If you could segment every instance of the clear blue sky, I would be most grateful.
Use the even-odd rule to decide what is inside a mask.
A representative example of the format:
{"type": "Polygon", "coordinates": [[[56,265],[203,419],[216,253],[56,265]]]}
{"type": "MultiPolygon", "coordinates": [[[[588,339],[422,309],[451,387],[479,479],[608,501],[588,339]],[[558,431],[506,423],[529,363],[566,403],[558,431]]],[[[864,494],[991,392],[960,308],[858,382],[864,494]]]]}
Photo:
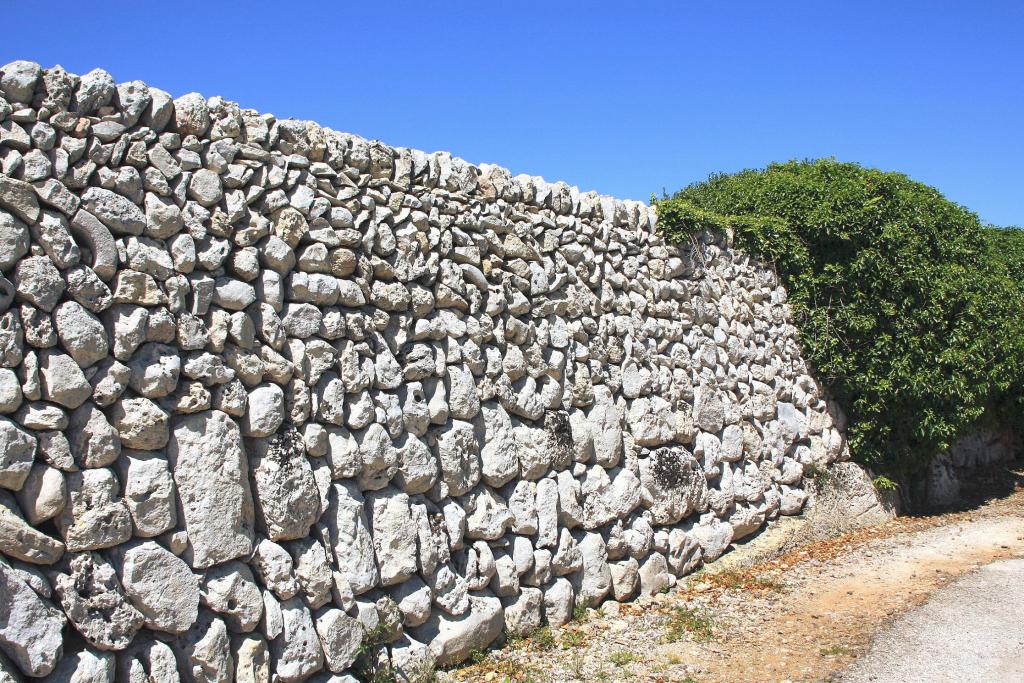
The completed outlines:
{"type": "Polygon", "coordinates": [[[761,166],[773,160],[829,156],[905,173],[935,186],[991,223],[1024,225],[1024,4],[1021,0],[752,2],[530,2],[220,2],[46,2],[3,0],[0,64],[21,57],[83,73],[99,65],[120,81],[139,79],[178,95],[194,90],[284,117],[306,118],[395,145],[452,152],[474,163],[489,162],[621,197],[642,199],[705,178],[709,173],[761,166]]]}

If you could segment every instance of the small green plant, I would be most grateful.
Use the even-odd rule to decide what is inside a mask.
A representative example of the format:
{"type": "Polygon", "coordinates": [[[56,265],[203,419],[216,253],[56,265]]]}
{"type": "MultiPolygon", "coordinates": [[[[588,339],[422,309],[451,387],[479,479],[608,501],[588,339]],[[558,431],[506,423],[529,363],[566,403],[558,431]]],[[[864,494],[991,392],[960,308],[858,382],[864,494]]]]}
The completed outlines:
{"type": "Polygon", "coordinates": [[[838,645],[823,648],[819,649],[822,656],[848,656],[853,654],[852,650],[844,646],[838,645]]]}
{"type": "Polygon", "coordinates": [[[571,668],[572,674],[575,679],[583,680],[585,679],[584,670],[584,657],[580,652],[573,655],[571,662],[571,668]]]}
{"type": "Polygon", "coordinates": [[[634,653],[627,651],[617,651],[610,654],[608,659],[616,666],[621,668],[630,664],[636,660],[636,656],[634,653]]]}
{"type": "Polygon", "coordinates": [[[583,622],[587,621],[589,617],[587,608],[583,605],[578,604],[573,607],[572,620],[575,621],[583,622]]]}
{"type": "Polygon", "coordinates": [[[382,665],[373,655],[375,650],[386,641],[387,627],[381,623],[372,629],[364,631],[364,636],[362,642],[356,652],[356,667],[361,679],[370,683],[389,683],[395,680],[395,674],[389,665],[382,665]]]}
{"type": "Polygon", "coordinates": [[[542,626],[529,634],[528,639],[535,649],[542,651],[548,651],[553,650],[556,646],[556,639],[553,630],[548,626],[542,626]]]}
{"type": "Polygon", "coordinates": [[[897,483],[891,479],[883,475],[880,475],[875,477],[872,481],[875,488],[880,491],[895,491],[898,487],[897,483]]]}
{"type": "Polygon", "coordinates": [[[676,607],[671,611],[663,640],[667,643],[677,642],[683,640],[688,636],[697,642],[707,642],[713,638],[714,624],[710,616],[703,612],[688,608],[676,607]]]}
{"type": "Polygon", "coordinates": [[[569,649],[578,647],[585,643],[587,636],[583,631],[566,629],[562,635],[561,641],[563,649],[569,649]]]}
{"type": "Polygon", "coordinates": [[[827,469],[816,462],[812,462],[804,466],[803,477],[808,480],[812,481],[819,486],[827,482],[830,475],[827,469]]]}
{"type": "Polygon", "coordinates": [[[473,648],[470,652],[467,658],[472,664],[479,664],[483,662],[487,659],[487,652],[478,648],[473,648]]]}

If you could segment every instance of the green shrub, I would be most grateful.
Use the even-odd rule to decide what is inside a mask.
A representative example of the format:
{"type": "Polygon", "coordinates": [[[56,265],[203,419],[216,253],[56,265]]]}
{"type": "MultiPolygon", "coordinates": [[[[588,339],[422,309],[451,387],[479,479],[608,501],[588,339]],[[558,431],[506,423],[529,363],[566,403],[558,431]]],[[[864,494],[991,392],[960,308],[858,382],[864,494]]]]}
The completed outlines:
{"type": "Polygon", "coordinates": [[[985,419],[994,419],[1021,395],[1021,370],[1024,366],[1024,337],[1021,320],[1024,265],[1024,244],[1015,233],[1006,234],[983,227],[975,214],[943,197],[937,190],[900,175],[829,160],[772,164],[766,169],[714,176],[655,203],[660,225],[670,240],[681,243],[705,229],[728,232],[743,250],[774,266],[788,292],[790,307],[812,370],[849,415],[848,438],[854,458],[896,478],[910,475],[985,419]],[[1010,267],[1000,253],[999,243],[1010,244],[1018,259],[1010,267]]]}

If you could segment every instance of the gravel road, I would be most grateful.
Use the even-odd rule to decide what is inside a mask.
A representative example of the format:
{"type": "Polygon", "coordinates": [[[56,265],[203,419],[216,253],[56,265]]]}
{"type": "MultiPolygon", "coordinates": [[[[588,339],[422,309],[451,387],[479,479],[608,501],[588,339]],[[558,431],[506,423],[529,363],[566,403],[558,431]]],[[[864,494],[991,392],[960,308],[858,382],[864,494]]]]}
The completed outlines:
{"type": "Polygon", "coordinates": [[[906,613],[878,635],[870,651],[838,679],[844,683],[862,683],[878,681],[906,681],[943,683],[984,681],[988,683],[1017,683],[1024,680],[1024,558],[993,562],[935,592],[927,603],[906,613]]]}

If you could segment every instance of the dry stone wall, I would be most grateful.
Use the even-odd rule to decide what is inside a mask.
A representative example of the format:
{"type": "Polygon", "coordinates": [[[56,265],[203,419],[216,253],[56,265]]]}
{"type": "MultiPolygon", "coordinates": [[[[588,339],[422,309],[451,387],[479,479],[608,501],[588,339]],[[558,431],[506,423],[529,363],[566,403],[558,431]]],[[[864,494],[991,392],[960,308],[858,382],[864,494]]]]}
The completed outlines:
{"type": "Polygon", "coordinates": [[[352,680],[360,669],[388,666],[411,680],[503,637],[570,620],[574,608],[661,591],[777,516],[802,510],[804,468],[846,458],[841,426],[804,364],[782,288],[773,273],[711,234],[680,248],[664,243],[651,208],[436,153],[389,147],[303,121],[283,120],[193,93],[176,99],[139,81],[119,84],[101,69],[79,76],[24,61],[0,67],[0,603],[0,649],[8,675],[82,681],[352,680]]]}

